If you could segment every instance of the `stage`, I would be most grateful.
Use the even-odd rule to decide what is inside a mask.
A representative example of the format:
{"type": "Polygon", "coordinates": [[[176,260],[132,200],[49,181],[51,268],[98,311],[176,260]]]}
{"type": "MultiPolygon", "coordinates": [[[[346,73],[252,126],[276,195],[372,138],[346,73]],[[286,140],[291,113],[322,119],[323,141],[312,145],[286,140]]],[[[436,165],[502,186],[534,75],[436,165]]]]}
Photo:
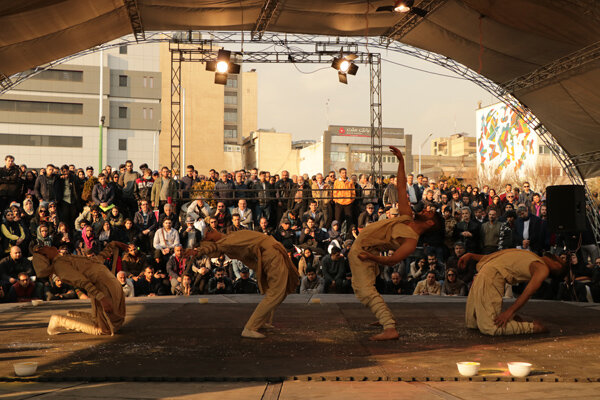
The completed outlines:
{"type": "Polygon", "coordinates": [[[565,384],[596,390],[595,397],[600,397],[600,304],[530,301],[522,310],[522,315],[543,320],[552,332],[547,334],[501,337],[489,337],[464,327],[465,298],[446,298],[422,296],[384,296],[397,319],[400,341],[370,342],[367,338],[381,329],[369,325],[375,318],[351,295],[291,295],[280,307],[275,318],[276,329],[264,332],[269,336],[263,340],[241,339],[238,334],[261,296],[244,295],[136,298],[127,301],[127,321],[115,337],[95,337],[77,333],[69,333],[50,337],[45,333],[50,314],[89,309],[89,302],[79,300],[47,303],[37,307],[20,304],[0,305],[0,379],[5,382],[26,380],[55,385],[82,382],[145,382],[184,382],[188,385],[242,385],[244,389],[255,388],[267,388],[275,384],[293,389],[294,385],[342,385],[331,393],[341,394],[348,387],[392,382],[405,384],[407,388],[443,386],[488,385],[488,390],[499,385],[565,384]],[[506,369],[507,361],[526,361],[533,364],[533,373],[527,378],[511,378],[506,369]],[[19,361],[38,361],[38,375],[25,379],[15,377],[11,364],[19,361]],[[454,364],[458,361],[480,361],[481,372],[473,378],[460,377],[454,364]],[[209,299],[207,304],[200,304],[199,298],[209,299]]]}

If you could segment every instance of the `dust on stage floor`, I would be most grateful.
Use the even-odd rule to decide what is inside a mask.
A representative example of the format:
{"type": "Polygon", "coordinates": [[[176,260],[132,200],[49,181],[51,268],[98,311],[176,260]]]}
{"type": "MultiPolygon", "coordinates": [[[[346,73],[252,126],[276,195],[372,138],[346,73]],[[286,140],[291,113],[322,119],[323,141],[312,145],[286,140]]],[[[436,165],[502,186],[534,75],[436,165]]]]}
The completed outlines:
{"type": "Polygon", "coordinates": [[[209,302],[203,305],[198,297],[135,298],[127,301],[127,321],[115,337],[96,337],[74,332],[48,337],[46,327],[51,314],[90,308],[88,301],[50,302],[37,307],[27,305],[4,305],[0,310],[0,376],[6,380],[14,376],[11,364],[21,361],[36,361],[39,365],[37,379],[94,380],[202,380],[305,379],[322,380],[453,380],[459,377],[455,363],[459,361],[477,361],[481,363],[480,374],[474,379],[511,380],[505,365],[510,361],[525,361],[534,364],[529,380],[556,381],[600,381],[600,304],[531,301],[523,308],[522,315],[543,320],[551,330],[548,334],[495,337],[485,336],[464,326],[465,299],[416,296],[384,296],[397,320],[400,340],[387,342],[371,342],[367,339],[381,328],[368,326],[375,319],[370,312],[349,295],[291,295],[279,308],[275,317],[275,329],[264,331],[268,336],[263,340],[242,339],[239,334],[261,296],[234,295],[230,296],[201,296],[209,302]]]}

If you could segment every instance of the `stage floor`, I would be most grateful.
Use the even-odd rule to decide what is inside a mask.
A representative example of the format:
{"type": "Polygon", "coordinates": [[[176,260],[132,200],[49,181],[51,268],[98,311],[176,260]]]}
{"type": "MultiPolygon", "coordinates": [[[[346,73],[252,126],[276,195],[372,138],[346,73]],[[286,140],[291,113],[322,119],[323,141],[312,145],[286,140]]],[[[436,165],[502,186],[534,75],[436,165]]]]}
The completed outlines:
{"type": "Polygon", "coordinates": [[[312,303],[311,296],[291,295],[280,307],[275,318],[276,329],[267,332],[268,338],[259,341],[239,338],[242,327],[259,300],[260,296],[200,296],[209,299],[209,304],[199,304],[199,297],[176,297],[138,298],[127,301],[127,321],[115,337],[95,337],[77,333],[47,336],[46,328],[50,315],[71,309],[84,310],[89,308],[89,301],[51,302],[38,307],[9,304],[0,306],[0,379],[6,382],[15,379],[11,364],[20,361],[38,361],[39,368],[34,380],[52,382],[64,380],[72,382],[91,381],[103,382],[136,381],[247,382],[250,387],[265,387],[264,381],[311,384],[324,381],[356,385],[361,381],[383,381],[460,383],[470,380],[459,376],[455,365],[457,361],[481,361],[481,374],[471,379],[482,384],[516,381],[523,382],[600,382],[600,304],[530,301],[522,311],[522,315],[542,319],[552,331],[547,334],[500,337],[489,337],[464,327],[465,299],[416,296],[384,296],[397,319],[400,340],[388,342],[369,342],[368,337],[380,329],[367,325],[375,319],[352,295],[319,295],[320,303],[312,303]],[[512,379],[505,366],[507,361],[525,361],[533,363],[533,372],[528,378],[512,379]]]}

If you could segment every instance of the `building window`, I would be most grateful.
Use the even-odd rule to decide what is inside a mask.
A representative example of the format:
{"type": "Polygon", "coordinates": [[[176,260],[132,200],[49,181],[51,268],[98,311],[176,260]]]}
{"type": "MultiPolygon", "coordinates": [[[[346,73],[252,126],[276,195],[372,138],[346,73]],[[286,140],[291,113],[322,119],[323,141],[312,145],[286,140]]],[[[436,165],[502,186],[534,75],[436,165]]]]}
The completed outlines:
{"type": "Polygon", "coordinates": [[[49,102],[31,101],[9,100],[0,100],[0,111],[28,112],[37,113],[75,114],[83,114],[83,104],[79,103],[69,103],[49,102]]]}
{"type": "Polygon", "coordinates": [[[127,87],[128,85],[128,79],[127,75],[119,75],[119,86],[122,87],[127,87]]]}
{"type": "Polygon", "coordinates": [[[119,53],[122,54],[128,54],[127,45],[123,45],[119,46],[119,53]]]}
{"type": "Polygon", "coordinates": [[[224,137],[227,138],[238,138],[237,127],[225,127],[224,132],[224,137]]]}
{"type": "Polygon", "coordinates": [[[147,81],[148,77],[146,76],[144,76],[143,79],[143,87],[145,87],[146,89],[147,85],[147,81]]]}
{"type": "Polygon", "coordinates": [[[151,119],[152,121],[153,117],[153,108],[149,108],[149,119],[151,119]]]}
{"type": "Polygon", "coordinates": [[[29,146],[62,147],[83,148],[83,136],[58,136],[36,135],[8,134],[0,133],[0,145],[15,146],[29,146]]]}
{"type": "Polygon", "coordinates": [[[119,107],[119,118],[127,118],[127,107],[119,107]]]}
{"type": "Polygon", "coordinates": [[[330,152],[330,160],[334,162],[337,161],[346,161],[346,153],[342,152],[330,152]]]}
{"type": "Polygon", "coordinates": [[[235,111],[225,111],[224,114],[224,120],[228,122],[237,122],[237,112],[235,111]]]}
{"type": "Polygon", "coordinates": [[[45,80],[67,81],[76,82],[83,82],[83,71],[62,70],[58,69],[52,69],[43,71],[33,76],[32,79],[45,80]]]}
{"type": "Polygon", "coordinates": [[[126,151],[127,149],[127,139],[118,139],[118,150],[121,151],[126,151]]]}
{"type": "Polygon", "coordinates": [[[150,88],[154,88],[154,77],[150,76],[152,77],[149,77],[149,80],[150,88]]]}
{"type": "Polygon", "coordinates": [[[238,86],[238,82],[236,78],[229,77],[227,80],[226,85],[226,87],[233,88],[237,88],[238,86]]]}
{"type": "Polygon", "coordinates": [[[226,94],[224,98],[225,105],[226,104],[233,105],[237,105],[237,95],[231,94],[226,94]]]}
{"type": "Polygon", "coordinates": [[[147,108],[143,108],[143,119],[147,119],[147,108]]]}
{"type": "Polygon", "coordinates": [[[224,151],[227,152],[241,152],[241,146],[237,145],[231,145],[225,144],[224,147],[224,151]]]}

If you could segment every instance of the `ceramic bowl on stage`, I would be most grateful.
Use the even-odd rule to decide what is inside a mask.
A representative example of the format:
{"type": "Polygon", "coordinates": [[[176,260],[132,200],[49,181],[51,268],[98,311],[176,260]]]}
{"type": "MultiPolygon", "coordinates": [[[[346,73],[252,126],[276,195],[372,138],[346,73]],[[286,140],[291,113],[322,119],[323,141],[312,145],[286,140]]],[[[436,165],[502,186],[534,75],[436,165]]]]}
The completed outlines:
{"type": "Polygon", "coordinates": [[[531,371],[532,364],[524,362],[508,362],[508,369],[512,376],[517,377],[525,377],[529,375],[531,371]]]}
{"type": "Polygon", "coordinates": [[[38,306],[42,304],[43,304],[43,300],[32,300],[31,302],[32,306],[38,306]]]}
{"type": "Polygon", "coordinates": [[[480,363],[478,362],[457,362],[457,365],[459,373],[463,376],[469,377],[474,376],[478,373],[480,367],[480,363]]]}
{"type": "Polygon", "coordinates": [[[19,363],[16,363],[13,365],[15,373],[18,376],[27,376],[34,375],[36,371],[38,366],[37,362],[23,362],[19,363]]]}

